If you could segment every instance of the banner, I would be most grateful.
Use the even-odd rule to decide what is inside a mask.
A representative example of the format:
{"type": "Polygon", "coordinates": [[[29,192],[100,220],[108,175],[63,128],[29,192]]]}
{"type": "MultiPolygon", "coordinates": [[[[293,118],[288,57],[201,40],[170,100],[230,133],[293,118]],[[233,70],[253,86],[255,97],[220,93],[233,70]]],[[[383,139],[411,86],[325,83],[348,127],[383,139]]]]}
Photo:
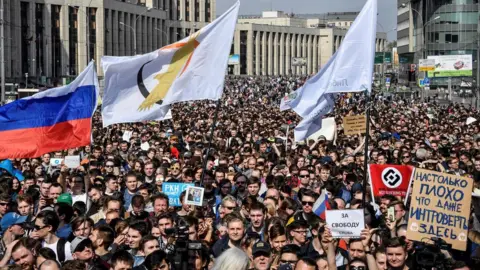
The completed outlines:
{"type": "Polygon", "coordinates": [[[407,238],[411,240],[420,241],[434,237],[440,238],[451,244],[453,249],[465,251],[467,246],[467,239],[471,202],[471,197],[473,186],[473,180],[469,178],[443,173],[421,169],[416,169],[412,178],[414,183],[410,206],[407,234],[407,238]]]}
{"type": "Polygon", "coordinates": [[[169,206],[181,206],[180,197],[181,193],[186,190],[188,186],[194,186],[194,184],[192,183],[168,183],[168,182],[162,184],[162,189],[163,193],[167,195],[169,198],[169,206]]]}
{"type": "Polygon", "coordinates": [[[428,59],[433,59],[435,62],[435,70],[428,72],[428,77],[445,77],[472,76],[472,70],[473,64],[472,59],[472,55],[444,55],[440,56],[428,56],[428,59]]]}
{"type": "Polygon", "coordinates": [[[420,59],[419,62],[419,71],[434,71],[435,69],[435,60],[433,59],[420,59]]]}
{"type": "Polygon", "coordinates": [[[355,210],[326,210],[326,221],[327,225],[331,228],[332,236],[334,238],[361,238],[361,231],[365,228],[364,219],[364,209],[357,209],[355,210]]]}
{"type": "Polygon", "coordinates": [[[344,134],[347,135],[357,135],[360,133],[366,133],[366,116],[364,115],[358,115],[354,116],[348,116],[343,118],[344,134]]]}
{"type": "Polygon", "coordinates": [[[306,66],[307,64],[307,58],[297,57],[292,57],[291,61],[292,61],[291,67],[292,66],[306,66]]]}
{"type": "Polygon", "coordinates": [[[409,166],[397,165],[386,165],[370,164],[368,168],[369,168],[369,175],[371,184],[372,192],[373,196],[380,197],[386,195],[401,196],[402,198],[406,196],[413,171],[413,167],[409,166]]]}
{"type": "Polygon", "coordinates": [[[228,65],[236,65],[240,64],[240,56],[238,54],[234,54],[229,56],[228,65]]]}
{"type": "Polygon", "coordinates": [[[322,120],[321,129],[307,138],[307,140],[312,140],[316,141],[321,136],[325,136],[326,140],[331,141],[333,141],[335,136],[336,130],[336,126],[335,119],[334,117],[331,117],[327,118],[323,118],[322,120]]]}

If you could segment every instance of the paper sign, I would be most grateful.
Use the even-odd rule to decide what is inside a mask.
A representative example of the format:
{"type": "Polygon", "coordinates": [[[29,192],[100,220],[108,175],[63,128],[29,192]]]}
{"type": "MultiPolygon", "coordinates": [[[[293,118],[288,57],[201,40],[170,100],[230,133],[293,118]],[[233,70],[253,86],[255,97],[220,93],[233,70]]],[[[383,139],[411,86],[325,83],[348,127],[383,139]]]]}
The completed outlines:
{"type": "Polygon", "coordinates": [[[335,118],[333,117],[328,117],[330,118],[326,118],[322,119],[322,128],[318,131],[310,136],[308,139],[309,140],[311,139],[315,141],[321,136],[325,136],[326,140],[331,141],[334,139],[336,131],[336,127],[335,118]]]}
{"type": "Polygon", "coordinates": [[[365,115],[358,115],[354,116],[348,116],[343,118],[344,132],[345,135],[357,135],[360,133],[366,133],[366,119],[365,115]]]}
{"type": "Polygon", "coordinates": [[[64,161],[64,165],[65,165],[69,168],[76,168],[80,166],[80,156],[66,156],[64,161]]]}
{"type": "Polygon", "coordinates": [[[188,186],[186,190],[186,192],[185,203],[189,205],[200,206],[204,205],[203,204],[204,190],[202,187],[188,186]]]}
{"type": "Polygon", "coordinates": [[[472,117],[468,117],[466,121],[466,125],[469,125],[477,121],[478,120],[472,117]]]}
{"type": "Polygon", "coordinates": [[[415,169],[413,177],[414,185],[411,200],[407,233],[407,238],[411,240],[420,241],[434,237],[444,239],[447,243],[452,244],[453,249],[465,251],[467,246],[467,240],[471,201],[472,194],[473,180],[469,178],[433,171],[421,169],[415,169]]]}
{"type": "Polygon", "coordinates": [[[56,167],[60,166],[64,159],[58,158],[51,158],[50,161],[50,165],[56,167]]]}
{"type": "Polygon", "coordinates": [[[326,223],[331,229],[332,234],[333,238],[360,238],[361,232],[365,227],[364,220],[364,209],[357,209],[355,210],[326,210],[326,223]]]}
{"type": "Polygon", "coordinates": [[[172,206],[181,206],[180,197],[181,193],[186,190],[188,186],[192,186],[195,184],[189,183],[170,183],[166,182],[162,184],[162,189],[163,193],[167,195],[169,198],[169,205],[172,206]]]}

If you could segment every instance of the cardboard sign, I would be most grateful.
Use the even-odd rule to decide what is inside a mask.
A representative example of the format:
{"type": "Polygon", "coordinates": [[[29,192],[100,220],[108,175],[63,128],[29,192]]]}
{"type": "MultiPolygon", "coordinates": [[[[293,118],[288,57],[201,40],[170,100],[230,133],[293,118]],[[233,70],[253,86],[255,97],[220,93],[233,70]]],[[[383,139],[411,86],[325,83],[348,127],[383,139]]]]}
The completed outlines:
{"type": "Polygon", "coordinates": [[[355,210],[326,210],[326,223],[331,229],[332,234],[333,238],[360,238],[361,232],[365,227],[364,220],[364,209],[357,209],[355,210]]]}
{"type": "Polygon", "coordinates": [[[370,164],[368,167],[370,180],[371,184],[372,194],[376,197],[380,197],[386,195],[390,195],[397,196],[406,197],[407,192],[410,185],[411,178],[413,171],[413,167],[409,166],[397,165],[386,165],[370,164]]]}
{"type": "Polygon", "coordinates": [[[192,183],[174,183],[164,182],[162,185],[162,189],[163,193],[167,195],[169,198],[169,205],[172,206],[181,206],[180,197],[181,193],[187,189],[187,187],[195,185],[192,183]]]}
{"type": "Polygon", "coordinates": [[[186,192],[185,203],[189,205],[200,206],[204,205],[203,204],[204,190],[202,187],[188,186],[186,190],[186,192]]]}
{"type": "Polygon", "coordinates": [[[64,161],[64,165],[65,165],[69,168],[76,168],[80,166],[80,156],[76,155],[78,156],[66,156],[64,161]]]}
{"type": "Polygon", "coordinates": [[[451,245],[453,249],[464,251],[466,250],[473,182],[470,178],[416,168],[413,177],[414,184],[411,199],[407,234],[407,238],[411,240],[421,241],[435,237],[441,238],[451,245]]]}
{"type": "Polygon", "coordinates": [[[355,116],[348,116],[343,118],[343,122],[344,130],[345,135],[357,135],[360,133],[366,133],[366,116],[364,115],[357,115],[355,116]]]}

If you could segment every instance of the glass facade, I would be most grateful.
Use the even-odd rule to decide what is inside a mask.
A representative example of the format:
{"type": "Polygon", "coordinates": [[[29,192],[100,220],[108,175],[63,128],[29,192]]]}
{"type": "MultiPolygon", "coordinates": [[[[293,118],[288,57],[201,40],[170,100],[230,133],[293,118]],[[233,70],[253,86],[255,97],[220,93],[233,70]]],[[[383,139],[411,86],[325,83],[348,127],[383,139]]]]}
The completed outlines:
{"type": "MultiPolygon", "coordinates": [[[[450,55],[471,54],[474,62],[473,67],[473,73],[475,77],[477,65],[478,31],[479,15],[478,0],[423,0],[412,3],[412,8],[418,11],[418,13],[414,11],[414,43],[416,63],[419,59],[434,55],[450,55]],[[424,28],[425,36],[421,35],[424,28]],[[418,16],[421,12],[422,18],[418,16]]],[[[446,85],[448,78],[435,78],[431,81],[433,85],[446,85]]],[[[473,78],[454,78],[454,81],[470,80],[473,78]]]]}

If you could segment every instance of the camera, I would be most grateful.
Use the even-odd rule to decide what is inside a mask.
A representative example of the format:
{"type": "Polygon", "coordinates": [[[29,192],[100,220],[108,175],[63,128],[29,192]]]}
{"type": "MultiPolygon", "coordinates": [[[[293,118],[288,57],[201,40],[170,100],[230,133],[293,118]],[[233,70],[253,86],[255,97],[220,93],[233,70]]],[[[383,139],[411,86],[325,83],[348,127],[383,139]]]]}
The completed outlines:
{"type": "Polygon", "coordinates": [[[165,233],[170,236],[175,237],[176,240],[173,246],[173,250],[170,254],[173,263],[172,268],[174,270],[183,270],[194,269],[195,263],[195,251],[202,251],[202,246],[201,242],[197,241],[193,241],[189,240],[189,227],[183,219],[179,219],[177,227],[173,228],[165,229],[165,233]]]}
{"type": "Polygon", "coordinates": [[[452,268],[451,260],[450,260],[440,251],[445,250],[449,251],[452,246],[442,239],[434,237],[432,237],[431,240],[433,244],[424,243],[424,242],[418,244],[415,248],[415,252],[414,265],[413,269],[421,269],[419,270],[428,269],[447,270],[452,268]]]}

